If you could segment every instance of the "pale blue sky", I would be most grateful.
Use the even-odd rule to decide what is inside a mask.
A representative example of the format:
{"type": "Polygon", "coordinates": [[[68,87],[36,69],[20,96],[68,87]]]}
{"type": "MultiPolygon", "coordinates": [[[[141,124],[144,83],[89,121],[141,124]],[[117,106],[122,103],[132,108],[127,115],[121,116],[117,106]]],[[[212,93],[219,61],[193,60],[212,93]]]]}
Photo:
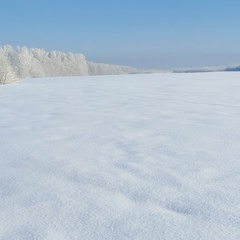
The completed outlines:
{"type": "Polygon", "coordinates": [[[240,64],[240,0],[234,0],[107,0],[2,0],[0,8],[0,45],[8,44],[31,47],[43,48],[47,50],[68,51],[85,54],[88,60],[110,63],[127,65],[149,69],[169,69],[185,67],[215,66],[240,64]]]}

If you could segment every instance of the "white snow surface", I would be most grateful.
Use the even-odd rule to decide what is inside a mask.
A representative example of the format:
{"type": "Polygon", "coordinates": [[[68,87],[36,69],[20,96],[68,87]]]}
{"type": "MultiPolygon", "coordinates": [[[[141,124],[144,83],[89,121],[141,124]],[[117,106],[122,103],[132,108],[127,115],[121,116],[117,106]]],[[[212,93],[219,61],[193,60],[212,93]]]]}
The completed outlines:
{"type": "Polygon", "coordinates": [[[240,73],[222,73],[166,74],[115,76],[30,79],[16,85],[0,86],[0,240],[28,239],[33,240],[99,240],[132,239],[136,240],[207,239],[213,240],[240,239],[240,73]]]}

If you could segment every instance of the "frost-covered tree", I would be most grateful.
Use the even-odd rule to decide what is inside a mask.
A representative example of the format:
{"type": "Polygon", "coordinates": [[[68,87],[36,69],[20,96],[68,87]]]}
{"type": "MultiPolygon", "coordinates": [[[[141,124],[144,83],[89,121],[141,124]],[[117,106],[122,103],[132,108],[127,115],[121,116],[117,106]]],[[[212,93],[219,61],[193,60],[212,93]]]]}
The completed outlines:
{"type": "Polygon", "coordinates": [[[6,56],[4,55],[3,51],[0,51],[0,84],[6,84],[13,83],[18,81],[18,78],[9,62],[6,56]]]}
{"type": "Polygon", "coordinates": [[[32,77],[32,78],[41,77],[48,77],[69,76],[92,75],[122,74],[135,73],[136,71],[135,69],[128,67],[115,65],[103,64],[101,63],[99,64],[87,61],[84,55],[80,54],[67,53],[52,51],[54,52],[47,52],[42,49],[22,47],[18,47],[15,49],[8,45],[1,48],[0,49],[2,65],[5,65],[2,68],[5,72],[2,71],[2,75],[6,76],[6,70],[8,73],[8,78],[10,78],[10,73],[12,73],[11,77],[14,78],[14,73],[21,78],[32,77]]]}
{"type": "Polygon", "coordinates": [[[98,63],[88,62],[90,75],[113,75],[126,74],[130,74],[138,72],[136,71],[138,70],[130,67],[129,67],[117,65],[112,65],[108,64],[98,63]]]}

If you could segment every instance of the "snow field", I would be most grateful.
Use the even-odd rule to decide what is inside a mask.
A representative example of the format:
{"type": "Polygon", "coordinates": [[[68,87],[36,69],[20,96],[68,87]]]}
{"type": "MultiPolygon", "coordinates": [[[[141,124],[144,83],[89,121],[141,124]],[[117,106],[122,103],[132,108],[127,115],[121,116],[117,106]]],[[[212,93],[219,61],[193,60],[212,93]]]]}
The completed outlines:
{"type": "Polygon", "coordinates": [[[134,75],[118,76],[84,77],[33,79],[25,80],[19,85],[0,86],[0,240],[32,239],[43,240],[80,239],[88,240],[101,239],[135,239],[139,240],[204,239],[240,239],[240,143],[240,73],[220,73],[134,75]]]}

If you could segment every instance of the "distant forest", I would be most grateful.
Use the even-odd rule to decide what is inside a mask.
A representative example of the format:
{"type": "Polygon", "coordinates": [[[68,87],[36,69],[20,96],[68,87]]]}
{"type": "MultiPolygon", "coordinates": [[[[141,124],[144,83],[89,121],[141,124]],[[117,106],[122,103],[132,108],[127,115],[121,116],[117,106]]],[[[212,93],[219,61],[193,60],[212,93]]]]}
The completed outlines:
{"type": "Polygon", "coordinates": [[[105,75],[128,74],[137,73],[138,70],[130,67],[117,65],[113,65],[101,63],[96,63],[86,60],[85,56],[82,54],[64,53],[55,51],[51,52],[47,52],[42,49],[34,48],[20,47],[14,48],[8,45],[0,48],[0,83],[4,84],[14,82],[21,78],[29,78],[50,77],[69,76],[94,75],[105,75]]]}

